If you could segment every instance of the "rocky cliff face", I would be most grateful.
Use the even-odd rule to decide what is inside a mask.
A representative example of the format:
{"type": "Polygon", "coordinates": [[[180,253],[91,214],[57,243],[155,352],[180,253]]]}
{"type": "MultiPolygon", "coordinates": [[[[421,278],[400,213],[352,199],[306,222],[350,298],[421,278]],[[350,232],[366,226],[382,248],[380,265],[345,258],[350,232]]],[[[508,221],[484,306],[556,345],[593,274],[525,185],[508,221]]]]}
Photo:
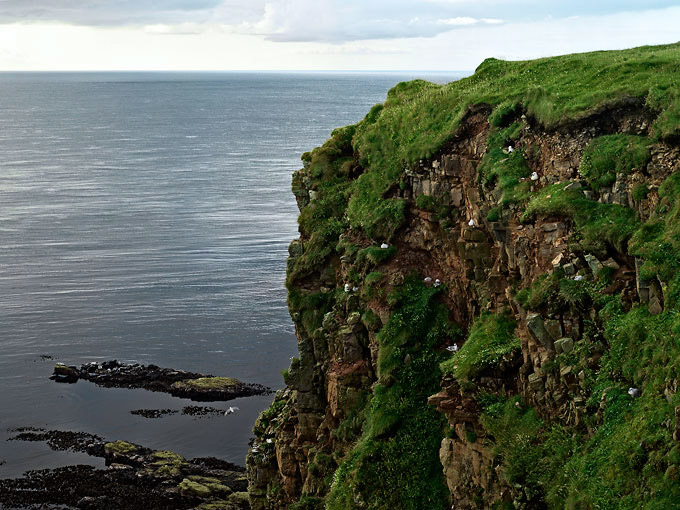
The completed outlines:
{"type": "Polygon", "coordinates": [[[393,233],[371,237],[344,214],[352,187],[367,171],[354,126],[337,131],[325,146],[304,157],[305,167],[295,174],[293,187],[301,210],[301,238],[290,243],[289,303],[301,353],[284,376],[287,386],[255,424],[256,439],[247,460],[252,508],[598,508],[676,508],[680,499],[679,478],[680,402],[677,395],[679,358],[676,282],[676,194],[680,152],[677,137],[656,135],[657,112],[642,98],[624,97],[548,127],[520,102],[504,109],[485,102],[468,107],[444,144],[431,157],[403,163],[393,184],[386,187],[380,200],[403,204],[403,218],[393,233]],[[314,214],[335,220],[313,223],[314,214]]]}

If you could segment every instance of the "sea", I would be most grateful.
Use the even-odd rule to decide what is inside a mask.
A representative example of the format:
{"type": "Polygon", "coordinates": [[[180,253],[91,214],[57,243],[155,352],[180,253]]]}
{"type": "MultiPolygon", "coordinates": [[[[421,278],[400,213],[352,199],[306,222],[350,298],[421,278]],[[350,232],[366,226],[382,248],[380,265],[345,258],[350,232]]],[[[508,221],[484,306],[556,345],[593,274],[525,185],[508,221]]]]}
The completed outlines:
{"type": "Polygon", "coordinates": [[[287,309],[284,282],[288,243],[297,236],[297,208],[290,189],[291,173],[300,167],[300,154],[322,144],[334,128],[357,122],[398,82],[418,78],[444,83],[460,78],[465,73],[226,73],[114,72],[106,73],[0,73],[0,478],[17,477],[26,471],[75,464],[102,466],[101,460],[79,453],[52,450],[44,443],[11,440],[21,428],[88,432],[110,440],[122,439],[152,448],[176,451],[188,458],[212,456],[243,465],[256,416],[271,403],[272,395],[203,404],[143,390],[100,388],[88,382],[57,384],[49,379],[55,363],[76,364],[114,359],[232,377],[278,389],[284,386],[281,374],[297,351],[294,328],[287,309]],[[240,408],[236,413],[193,416],[181,412],[186,405],[240,408]],[[139,409],[169,409],[177,412],[153,420],[130,412],[139,409]]]}

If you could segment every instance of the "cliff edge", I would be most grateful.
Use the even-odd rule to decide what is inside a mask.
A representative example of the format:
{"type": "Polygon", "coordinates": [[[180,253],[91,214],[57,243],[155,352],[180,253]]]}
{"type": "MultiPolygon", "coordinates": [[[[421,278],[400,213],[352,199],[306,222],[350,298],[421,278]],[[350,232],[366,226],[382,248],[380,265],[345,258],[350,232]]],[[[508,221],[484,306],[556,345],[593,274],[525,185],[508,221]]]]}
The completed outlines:
{"type": "Polygon", "coordinates": [[[358,124],[335,130],[326,144],[302,156],[304,167],[293,175],[293,188],[300,210],[300,238],[290,243],[287,280],[289,306],[298,337],[299,355],[284,374],[286,386],[254,425],[256,439],[246,460],[252,509],[562,509],[680,509],[680,199],[680,44],[611,52],[595,52],[522,62],[486,61],[468,78],[442,86],[420,81],[399,84],[358,124]]]}

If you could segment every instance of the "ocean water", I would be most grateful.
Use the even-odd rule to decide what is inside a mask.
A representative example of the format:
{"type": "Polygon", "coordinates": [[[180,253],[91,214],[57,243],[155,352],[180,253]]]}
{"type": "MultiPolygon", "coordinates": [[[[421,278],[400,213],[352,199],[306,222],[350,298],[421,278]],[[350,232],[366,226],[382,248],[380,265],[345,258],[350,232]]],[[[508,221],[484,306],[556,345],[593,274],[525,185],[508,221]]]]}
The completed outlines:
{"type": "Polygon", "coordinates": [[[284,283],[288,242],[297,236],[297,210],[290,189],[290,174],[300,166],[299,155],[325,141],[333,128],[356,122],[397,82],[418,77],[445,83],[459,77],[451,74],[167,73],[0,73],[0,477],[16,476],[30,469],[99,461],[80,454],[51,451],[45,444],[7,441],[13,428],[24,427],[82,431],[178,452],[188,457],[215,456],[243,465],[253,423],[272,395],[204,405],[222,408],[235,404],[241,411],[228,416],[194,417],[177,414],[153,420],[130,414],[131,409],[179,409],[193,402],[143,390],[103,389],[82,381],[70,386],[48,380],[55,361],[78,365],[90,361],[116,359],[234,377],[278,388],[284,386],[280,374],[296,351],[294,329],[287,311],[284,283]]]}

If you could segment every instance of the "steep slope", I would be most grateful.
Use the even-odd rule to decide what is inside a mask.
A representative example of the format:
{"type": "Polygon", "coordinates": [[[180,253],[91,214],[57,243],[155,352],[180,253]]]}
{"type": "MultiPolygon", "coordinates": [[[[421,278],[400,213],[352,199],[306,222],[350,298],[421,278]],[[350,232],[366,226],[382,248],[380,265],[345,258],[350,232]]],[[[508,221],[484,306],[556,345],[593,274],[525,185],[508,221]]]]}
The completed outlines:
{"type": "Polygon", "coordinates": [[[287,387],[255,424],[256,439],[247,461],[253,509],[509,508],[680,508],[680,397],[677,393],[680,358],[680,201],[676,200],[680,187],[680,44],[519,62],[485,61],[472,77],[443,86],[418,81],[400,84],[358,124],[336,130],[324,145],[303,156],[304,168],[294,174],[293,188],[300,210],[300,239],[291,242],[288,269],[289,306],[299,340],[299,355],[284,376],[287,387]]]}

